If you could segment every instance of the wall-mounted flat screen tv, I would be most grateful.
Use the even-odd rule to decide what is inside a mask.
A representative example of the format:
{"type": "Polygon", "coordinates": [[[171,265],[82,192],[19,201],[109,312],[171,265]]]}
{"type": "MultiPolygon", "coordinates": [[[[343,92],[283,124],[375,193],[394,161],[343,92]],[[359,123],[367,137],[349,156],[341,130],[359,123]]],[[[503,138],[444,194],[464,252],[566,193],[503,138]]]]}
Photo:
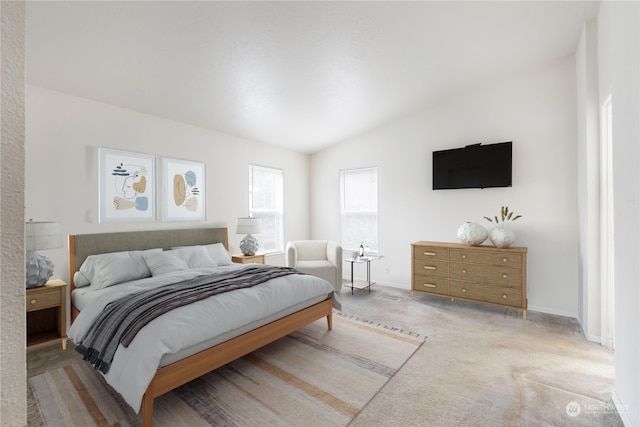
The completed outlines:
{"type": "Polygon", "coordinates": [[[472,188],[510,187],[512,183],[512,141],[485,145],[479,144],[471,145],[461,148],[433,151],[433,190],[472,188]]]}

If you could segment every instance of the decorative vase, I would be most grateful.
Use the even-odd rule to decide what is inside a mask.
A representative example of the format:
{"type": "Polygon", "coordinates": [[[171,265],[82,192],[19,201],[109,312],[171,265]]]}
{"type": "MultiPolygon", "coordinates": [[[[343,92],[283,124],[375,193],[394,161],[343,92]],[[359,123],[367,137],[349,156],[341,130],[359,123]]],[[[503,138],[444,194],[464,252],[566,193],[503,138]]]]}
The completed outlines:
{"type": "Polygon", "coordinates": [[[509,228],[502,226],[498,226],[489,232],[489,237],[493,245],[498,248],[508,248],[514,243],[515,239],[515,235],[513,231],[509,228]]]}
{"type": "Polygon", "coordinates": [[[487,238],[489,234],[487,230],[481,225],[476,223],[470,222],[466,222],[458,229],[457,236],[461,241],[470,246],[475,246],[479,245],[484,242],[487,238]]]}

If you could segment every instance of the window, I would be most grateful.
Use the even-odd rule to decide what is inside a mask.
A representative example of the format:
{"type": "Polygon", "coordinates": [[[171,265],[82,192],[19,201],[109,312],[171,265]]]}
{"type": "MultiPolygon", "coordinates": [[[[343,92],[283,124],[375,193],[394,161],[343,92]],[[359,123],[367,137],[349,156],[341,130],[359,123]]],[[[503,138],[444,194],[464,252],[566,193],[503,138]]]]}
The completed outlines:
{"type": "Polygon", "coordinates": [[[340,171],[341,199],[342,223],[342,245],[345,250],[356,250],[362,242],[370,252],[378,252],[378,213],[377,190],[377,167],[340,171]]]}
{"type": "Polygon", "coordinates": [[[249,215],[253,217],[262,219],[262,233],[257,236],[260,243],[260,251],[266,253],[284,252],[283,212],[284,208],[283,197],[284,192],[283,175],[283,171],[279,169],[260,166],[249,164],[249,215]]]}

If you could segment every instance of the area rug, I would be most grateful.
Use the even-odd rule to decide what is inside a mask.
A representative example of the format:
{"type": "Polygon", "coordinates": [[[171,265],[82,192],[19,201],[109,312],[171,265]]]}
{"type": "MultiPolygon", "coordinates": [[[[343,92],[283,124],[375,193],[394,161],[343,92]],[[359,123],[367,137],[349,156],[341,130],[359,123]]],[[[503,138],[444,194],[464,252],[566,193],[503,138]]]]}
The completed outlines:
{"type": "MultiPolygon", "coordinates": [[[[156,399],[154,407],[154,426],[332,426],[345,426],[355,417],[424,342],[424,337],[397,331],[387,326],[375,325],[334,314],[334,328],[329,332],[326,327],[326,319],[319,320],[294,333],[156,399]]],[[[103,380],[93,369],[83,362],[78,362],[32,377],[29,381],[45,426],[140,426],[141,418],[103,380]]]]}

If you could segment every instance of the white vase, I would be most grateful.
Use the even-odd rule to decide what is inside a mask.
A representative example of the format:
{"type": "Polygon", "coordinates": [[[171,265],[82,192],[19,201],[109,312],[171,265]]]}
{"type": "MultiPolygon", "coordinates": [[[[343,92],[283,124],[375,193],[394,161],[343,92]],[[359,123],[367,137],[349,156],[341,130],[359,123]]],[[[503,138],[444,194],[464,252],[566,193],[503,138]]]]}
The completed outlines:
{"type": "Polygon", "coordinates": [[[515,234],[510,228],[502,226],[498,226],[489,232],[489,237],[493,245],[499,248],[508,248],[514,243],[515,239],[515,234]]]}
{"type": "Polygon", "coordinates": [[[487,238],[489,234],[485,228],[479,224],[471,222],[466,222],[458,229],[457,236],[461,241],[470,246],[475,246],[479,245],[484,242],[487,238]]]}

